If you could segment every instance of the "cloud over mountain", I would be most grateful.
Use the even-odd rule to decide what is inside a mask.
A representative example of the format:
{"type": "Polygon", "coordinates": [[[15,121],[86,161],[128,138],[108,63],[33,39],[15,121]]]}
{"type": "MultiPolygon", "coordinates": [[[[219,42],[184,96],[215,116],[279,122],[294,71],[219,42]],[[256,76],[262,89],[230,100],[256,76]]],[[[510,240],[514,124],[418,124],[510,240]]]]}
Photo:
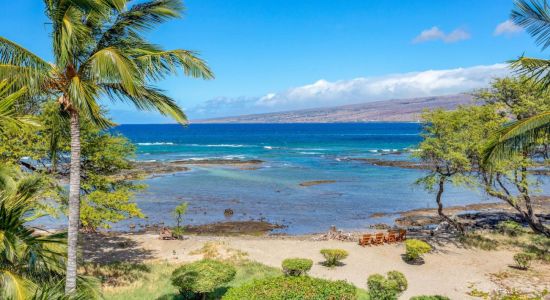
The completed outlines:
{"type": "Polygon", "coordinates": [[[263,96],[255,97],[240,97],[234,98],[220,97],[209,100],[201,105],[189,110],[190,115],[194,118],[226,116],[300,109],[322,107],[400,98],[409,98],[453,94],[470,91],[474,89],[486,87],[493,78],[508,75],[509,71],[506,64],[495,64],[443,70],[434,70],[397,74],[379,77],[361,77],[349,80],[329,81],[322,79],[307,85],[291,88],[285,91],[269,93],[263,96]]]}
{"type": "Polygon", "coordinates": [[[419,43],[437,40],[440,40],[446,43],[452,43],[468,39],[472,36],[468,32],[462,29],[458,28],[447,34],[440,29],[436,26],[422,31],[413,41],[413,43],[419,43]]]}

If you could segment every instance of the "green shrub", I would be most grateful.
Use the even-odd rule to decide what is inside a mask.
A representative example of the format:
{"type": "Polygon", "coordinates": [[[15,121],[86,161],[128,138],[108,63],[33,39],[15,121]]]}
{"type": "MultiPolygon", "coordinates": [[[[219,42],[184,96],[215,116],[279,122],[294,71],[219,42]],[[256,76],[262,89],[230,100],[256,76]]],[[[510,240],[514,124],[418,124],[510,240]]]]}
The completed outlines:
{"type": "Polygon", "coordinates": [[[391,271],[387,273],[387,278],[379,274],[374,274],[368,277],[367,283],[369,290],[369,294],[371,299],[382,300],[397,300],[399,295],[406,290],[408,286],[407,281],[404,275],[397,271],[391,271]]]}
{"type": "Polygon", "coordinates": [[[416,296],[409,299],[412,300],[449,300],[451,299],[445,296],[436,295],[430,296],[422,295],[420,296],[416,296]]]}
{"type": "Polygon", "coordinates": [[[340,300],[356,300],[356,287],[344,281],[332,281],[304,276],[280,276],[278,277],[266,278],[249,282],[237,287],[230,288],[221,300],[240,300],[244,299],[251,300],[262,300],[266,299],[275,300],[300,299],[307,300],[327,299],[340,300]]]}
{"type": "Polygon", "coordinates": [[[286,275],[293,276],[297,276],[306,275],[308,271],[312,268],[313,262],[311,259],[295,258],[288,258],[290,259],[285,259],[282,263],[282,267],[283,271],[286,275]]]}
{"type": "Polygon", "coordinates": [[[530,266],[532,260],[536,258],[536,254],[532,253],[517,253],[513,257],[517,265],[517,267],[522,269],[527,270],[530,266]]]}
{"type": "Polygon", "coordinates": [[[523,234],[525,231],[522,225],[514,221],[504,221],[499,223],[497,226],[498,231],[504,234],[511,236],[517,236],[523,234]]]}
{"type": "Polygon", "coordinates": [[[233,279],[236,273],[235,268],[230,264],[208,259],[204,259],[199,261],[187,264],[174,270],[171,277],[172,284],[179,289],[181,293],[192,293],[200,295],[205,295],[212,292],[216,289],[221,287],[233,279]]]}
{"type": "Polygon", "coordinates": [[[346,258],[348,256],[348,252],[346,250],[340,249],[323,249],[319,252],[324,256],[325,260],[324,264],[327,266],[332,267],[341,264],[341,260],[346,258]]]}
{"type": "Polygon", "coordinates": [[[427,253],[431,250],[431,246],[427,243],[421,240],[413,239],[409,239],[405,241],[406,251],[405,258],[410,261],[415,261],[419,259],[423,256],[423,254],[427,253]]]}

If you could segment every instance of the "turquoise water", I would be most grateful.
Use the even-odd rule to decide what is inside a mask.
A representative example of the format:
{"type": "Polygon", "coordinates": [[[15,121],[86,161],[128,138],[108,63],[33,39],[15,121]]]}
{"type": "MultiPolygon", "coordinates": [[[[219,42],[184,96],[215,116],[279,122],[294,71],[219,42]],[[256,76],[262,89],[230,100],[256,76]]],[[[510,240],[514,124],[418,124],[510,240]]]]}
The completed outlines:
{"type": "MultiPolygon", "coordinates": [[[[407,160],[420,141],[420,125],[413,123],[362,123],[355,124],[199,124],[186,127],[175,125],[122,125],[113,130],[130,138],[138,147],[137,160],[162,161],[182,159],[259,159],[265,161],[257,170],[244,170],[228,167],[193,167],[191,171],[173,174],[144,180],[150,188],[137,196],[137,201],[148,218],[140,220],[130,220],[114,225],[115,229],[127,229],[128,224],[154,224],[162,222],[172,224],[171,210],[182,201],[189,201],[189,210],[185,222],[196,224],[228,220],[223,214],[224,209],[231,208],[235,213],[229,220],[264,220],[289,226],[283,232],[294,234],[326,231],[331,225],[346,229],[362,229],[372,224],[391,220],[392,216],[381,218],[370,218],[371,213],[382,212],[389,213],[418,208],[434,207],[434,197],[414,184],[415,180],[424,175],[425,171],[386,167],[379,167],[345,159],[353,157],[407,160]],[[299,183],[312,180],[335,180],[336,183],[302,187],[299,183]]],[[[445,194],[445,204],[456,205],[496,200],[486,198],[478,191],[449,187],[445,194]]]]}

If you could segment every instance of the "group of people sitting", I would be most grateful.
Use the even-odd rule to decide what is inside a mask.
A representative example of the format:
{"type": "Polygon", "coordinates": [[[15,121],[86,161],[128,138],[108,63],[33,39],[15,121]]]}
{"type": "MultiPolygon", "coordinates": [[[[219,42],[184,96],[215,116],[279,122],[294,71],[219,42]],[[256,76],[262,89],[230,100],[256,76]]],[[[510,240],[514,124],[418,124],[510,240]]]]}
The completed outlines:
{"type": "Polygon", "coordinates": [[[367,234],[363,234],[359,241],[359,245],[363,246],[378,245],[386,243],[394,243],[404,241],[406,238],[406,230],[402,229],[397,230],[391,230],[387,232],[387,234],[383,233],[367,234]]]}

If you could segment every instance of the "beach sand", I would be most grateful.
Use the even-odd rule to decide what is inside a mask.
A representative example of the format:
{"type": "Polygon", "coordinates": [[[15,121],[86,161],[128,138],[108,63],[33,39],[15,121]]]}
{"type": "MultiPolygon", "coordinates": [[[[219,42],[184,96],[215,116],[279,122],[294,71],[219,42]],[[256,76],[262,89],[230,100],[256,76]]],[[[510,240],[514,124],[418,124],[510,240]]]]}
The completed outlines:
{"type": "MultiPolygon", "coordinates": [[[[311,258],[315,263],[309,275],[329,279],[341,279],[349,281],[358,287],[366,289],[366,281],[368,276],[375,273],[385,273],[391,270],[397,270],[404,273],[409,283],[407,290],[400,299],[408,299],[413,295],[432,294],[446,295],[452,299],[480,299],[468,296],[467,293],[474,288],[485,291],[498,290],[499,286],[494,279],[504,272],[522,272],[509,267],[513,262],[513,251],[507,250],[487,251],[476,249],[464,249],[449,243],[438,245],[435,251],[426,255],[424,265],[412,265],[403,261],[404,247],[403,243],[378,246],[361,247],[354,242],[332,241],[316,241],[308,237],[262,237],[240,236],[229,237],[209,236],[190,236],[185,240],[160,240],[158,234],[148,233],[139,234],[122,234],[109,238],[108,242],[85,243],[89,245],[99,245],[99,249],[85,250],[85,256],[94,261],[117,260],[128,260],[147,261],[164,260],[176,263],[181,263],[201,259],[203,255],[195,253],[207,242],[213,243],[224,249],[239,250],[247,253],[246,258],[279,268],[283,259],[292,257],[311,258]],[[330,269],[319,264],[323,259],[319,251],[324,248],[340,248],[349,251],[349,256],[343,261],[345,265],[330,269]]],[[[538,265],[534,269],[542,269],[534,280],[532,273],[525,279],[538,290],[550,287],[550,270],[548,265],[538,265]]]]}

